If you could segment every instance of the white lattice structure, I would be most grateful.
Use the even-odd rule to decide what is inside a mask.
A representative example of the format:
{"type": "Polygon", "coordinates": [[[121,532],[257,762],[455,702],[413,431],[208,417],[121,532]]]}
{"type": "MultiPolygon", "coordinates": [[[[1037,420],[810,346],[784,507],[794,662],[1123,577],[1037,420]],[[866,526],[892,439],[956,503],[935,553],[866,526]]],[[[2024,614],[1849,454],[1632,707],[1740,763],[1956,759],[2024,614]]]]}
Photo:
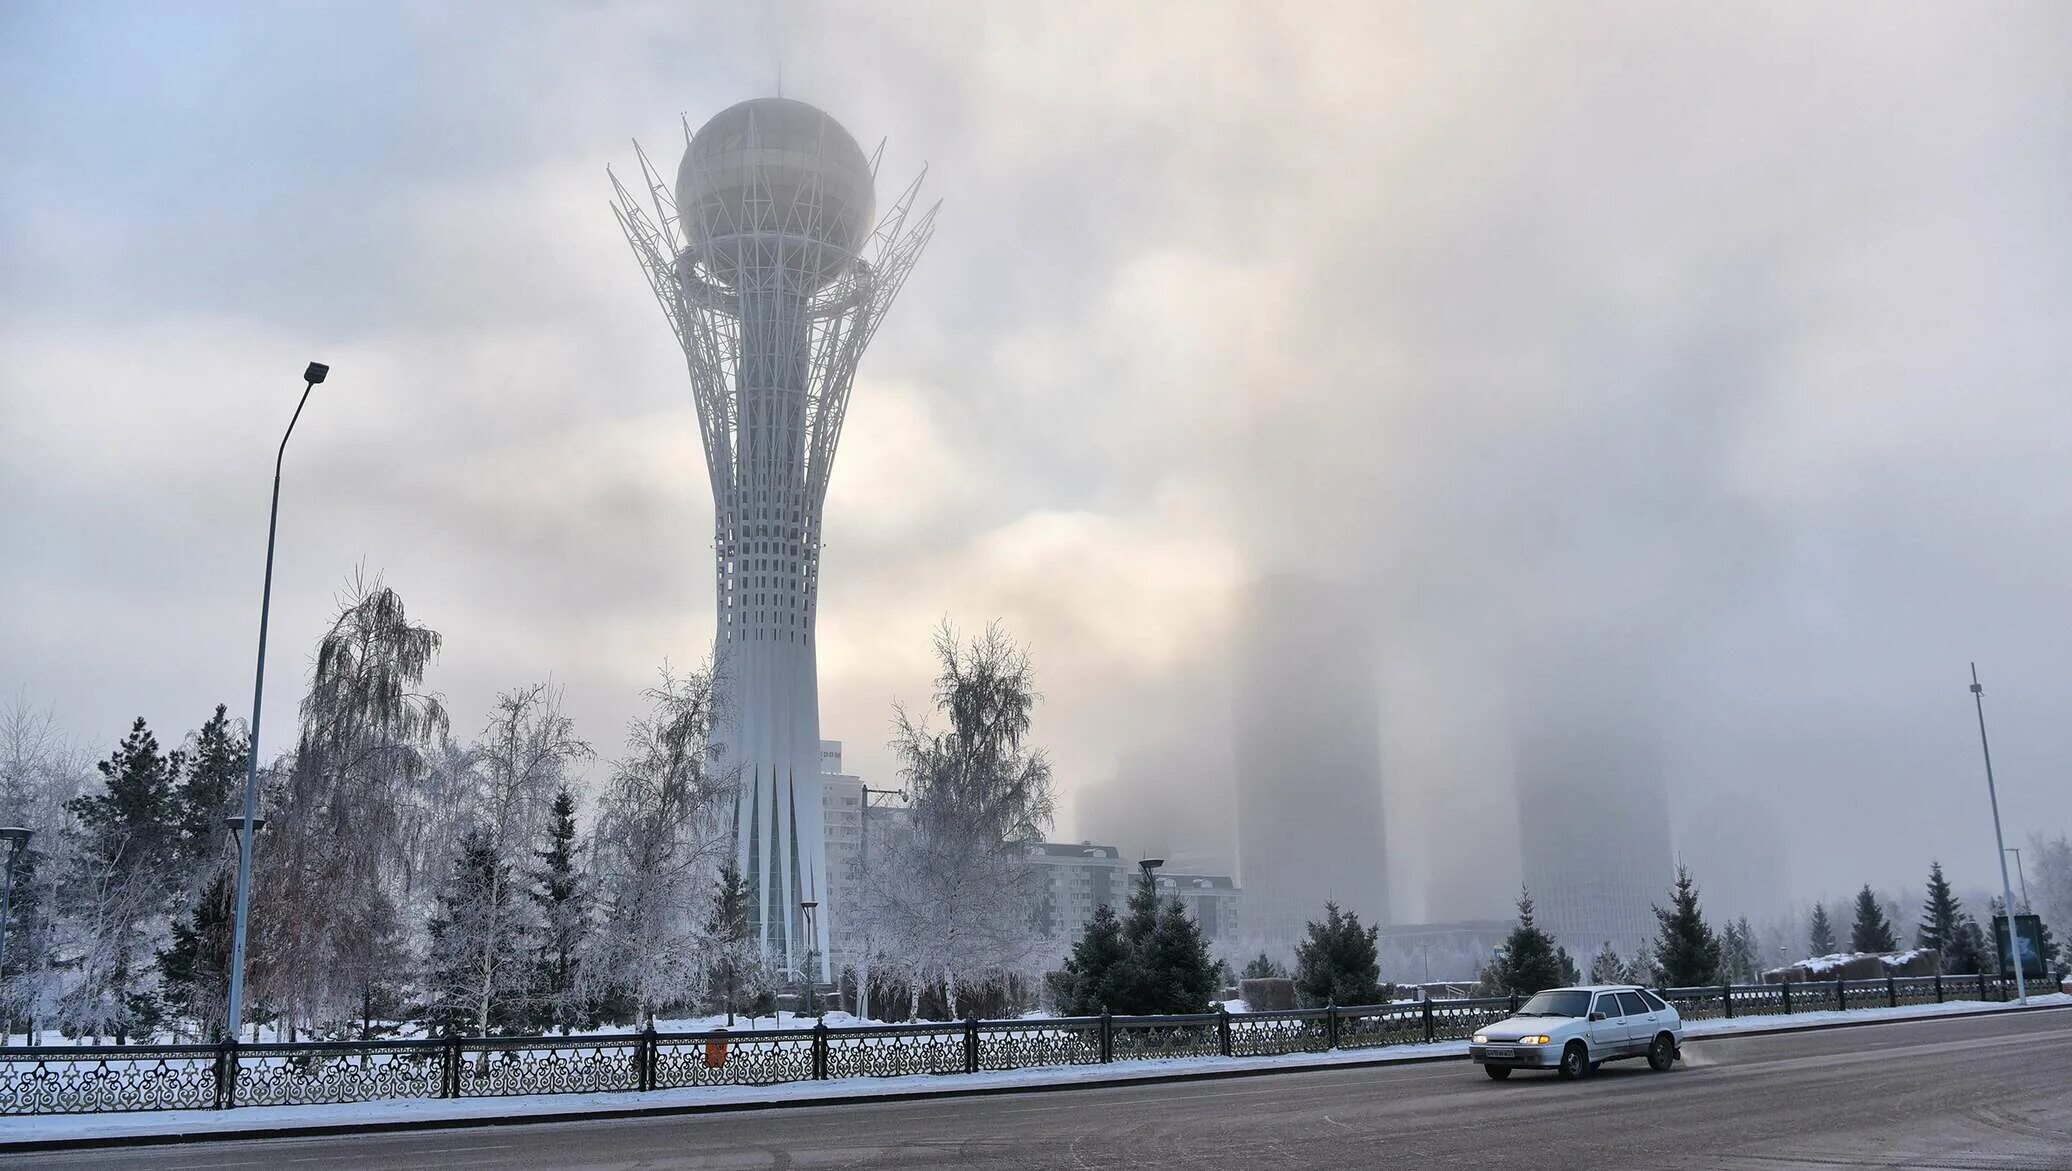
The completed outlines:
{"type": "Polygon", "coordinates": [[[913,213],[921,178],[910,183],[883,218],[872,223],[878,154],[867,158],[847,131],[821,110],[793,99],[760,98],[729,107],[691,134],[672,191],[638,147],[646,207],[613,176],[614,210],[687,358],[714,501],[717,602],[716,660],[728,706],[725,763],[740,775],[736,852],[749,888],[752,920],[766,951],[792,971],[816,955],[822,981],[829,978],[829,914],[804,915],[801,903],[828,904],[819,751],[815,625],[823,508],[831,467],[858,362],[932,231],[935,208],[913,213]]]}

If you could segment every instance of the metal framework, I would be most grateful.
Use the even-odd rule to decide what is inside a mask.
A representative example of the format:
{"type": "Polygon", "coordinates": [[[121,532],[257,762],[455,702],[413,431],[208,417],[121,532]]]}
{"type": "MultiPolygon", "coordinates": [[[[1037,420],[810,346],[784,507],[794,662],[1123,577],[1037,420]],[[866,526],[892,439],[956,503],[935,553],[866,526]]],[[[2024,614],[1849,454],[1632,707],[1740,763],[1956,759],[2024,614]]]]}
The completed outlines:
{"type": "Polygon", "coordinates": [[[715,660],[727,702],[726,760],[740,777],[735,850],[748,889],[753,927],[767,954],[793,972],[800,954],[817,957],[821,981],[829,979],[830,912],[808,917],[801,907],[827,898],[821,803],[815,635],[824,500],[858,362],[932,233],[937,206],[914,210],[925,168],[867,233],[850,219],[867,216],[883,145],[866,160],[832,119],[800,103],[760,98],[722,113],[696,135],[685,121],[686,157],[674,192],[636,142],[642,199],[611,174],[614,212],[686,357],[714,503],[717,616],[715,660]],[[727,138],[718,162],[702,136],[717,129],[727,138]],[[678,208],[685,183],[703,184],[693,206],[678,208]]]}

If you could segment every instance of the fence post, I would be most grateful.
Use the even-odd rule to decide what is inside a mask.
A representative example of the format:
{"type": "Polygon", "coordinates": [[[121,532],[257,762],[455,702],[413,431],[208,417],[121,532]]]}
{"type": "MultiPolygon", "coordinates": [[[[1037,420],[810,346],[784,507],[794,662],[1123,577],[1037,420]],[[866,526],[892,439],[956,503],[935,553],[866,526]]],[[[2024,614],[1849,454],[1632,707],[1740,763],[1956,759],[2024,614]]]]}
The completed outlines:
{"type": "Polygon", "coordinates": [[[235,1093],[238,1070],[237,1041],[233,1034],[219,1042],[216,1066],[215,1107],[220,1110],[232,1108],[235,1104],[235,1093]]]}
{"type": "Polygon", "coordinates": [[[461,1056],[461,1041],[457,1035],[448,1035],[442,1047],[442,1097],[455,1098],[459,1096],[461,1056]]]}
{"type": "Polygon", "coordinates": [[[1723,1016],[1727,1019],[1732,1019],[1734,1015],[1734,1008],[1732,998],[1732,986],[1730,982],[1722,985],[1721,991],[1723,1004],[1723,1016]]]}
{"type": "Polygon", "coordinates": [[[1099,1040],[1100,1062],[1111,1063],[1113,1059],[1113,1032],[1112,1015],[1104,1005],[1100,1020],[1099,1040]]]}
{"type": "Polygon", "coordinates": [[[1940,1004],[1944,1002],[1944,994],[1942,976],[1939,967],[1934,976],[1934,984],[1936,999],[1936,1003],[1940,1004]]]}
{"type": "Polygon", "coordinates": [[[1986,1000],[1986,989],[1985,976],[1982,969],[1977,975],[1977,988],[1978,994],[1977,999],[1982,1002],[1986,1000]]]}
{"type": "Polygon", "coordinates": [[[636,1075],[636,1091],[645,1092],[654,1089],[654,1078],[656,1047],[654,1022],[651,1018],[638,1036],[635,1049],[636,1075]]]}
{"type": "Polygon", "coordinates": [[[1509,994],[1508,1007],[1509,1011],[1512,1015],[1516,1015],[1520,1007],[1520,998],[1518,992],[1514,989],[1509,994]]]}
{"type": "Polygon", "coordinates": [[[1791,994],[1791,984],[1788,978],[1781,981],[1783,1015],[1790,1015],[1792,1011],[1791,994]]]}
{"type": "Polygon", "coordinates": [[[967,1073],[978,1073],[980,1063],[980,1052],[978,1019],[974,1016],[966,1019],[964,1042],[965,1068],[967,1073]]]}
{"type": "Polygon", "coordinates": [[[1221,1055],[1227,1058],[1233,1056],[1232,1032],[1230,1020],[1230,1014],[1226,1006],[1218,1004],[1218,1015],[1219,1045],[1221,1055]]]}
{"type": "Polygon", "coordinates": [[[1836,1007],[1838,1011],[1847,1011],[1846,980],[1838,975],[1835,988],[1836,996],[1836,1007]]]}
{"type": "Polygon", "coordinates": [[[1338,1011],[1334,1003],[1327,1004],[1326,1033],[1327,1050],[1335,1050],[1338,1046],[1338,1036],[1339,1030],[1338,1011]]]}
{"type": "Polygon", "coordinates": [[[1896,981],[1895,977],[1888,972],[1887,980],[1888,990],[1888,1007],[1896,1008],[1898,1004],[1896,981]]]}
{"type": "MultiPolygon", "coordinates": [[[[811,1063],[813,1080],[824,1080],[828,1077],[829,1057],[829,1031],[824,1018],[817,1019],[813,1031],[811,1063]]],[[[969,1071],[971,1060],[970,1043],[967,1037],[966,1064],[969,1071]]]]}
{"type": "Polygon", "coordinates": [[[1423,1002],[1422,1009],[1424,1039],[1427,1044],[1435,1042],[1435,1016],[1431,1001],[1428,991],[1423,1002]]]}

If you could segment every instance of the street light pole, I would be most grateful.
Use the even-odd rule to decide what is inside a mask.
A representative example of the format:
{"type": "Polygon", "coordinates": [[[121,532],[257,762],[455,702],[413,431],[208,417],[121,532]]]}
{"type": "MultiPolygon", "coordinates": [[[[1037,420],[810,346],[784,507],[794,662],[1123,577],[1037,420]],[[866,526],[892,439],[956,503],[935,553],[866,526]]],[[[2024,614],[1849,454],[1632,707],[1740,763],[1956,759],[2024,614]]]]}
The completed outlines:
{"type": "MultiPolygon", "coordinates": [[[[25,827],[0,827],[0,839],[8,843],[8,851],[4,862],[5,872],[4,879],[0,879],[0,988],[4,988],[4,970],[6,933],[11,917],[11,892],[17,856],[25,849],[34,831],[25,827]]],[[[11,1034],[11,1005],[0,1004],[0,1045],[4,1045],[11,1034]]]]}
{"type": "Polygon", "coordinates": [[[2009,955],[2015,974],[2019,1003],[2027,1005],[2026,984],[2017,933],[2011,884],[2006,861],[2006,850],[1997,803],[1997,792],[1994,780],[1982,704],[1982,690],[1974,661],[1971,665],[1972,680],[1970,690],[1974,697],[1981,738],[1982,749],[2003,885],[2003,905],[2007,918],[2009,955]]]}
{"type": "Polygon", "coordinates": [[[247,943],[253,843],[257,820],[257,779],[260,739],[260,724],[272,571],[274,560],[281,476],[286,444],[314,386],[326,379],[329,366],[311,361],[304,372],[306,386],[281,442],[277,454],[270,510],[252,712],[248,744],[248,770],[243,796],[243,812],[239,835],[238,879],[234,920],[233,951],[226,1028],[233,1039],[241,1029],[247,943]]]}
{"type": "Polygon", "coordinates": [[[2030,898],[2026,889],[2025,871],[2022,862],[2020,848],[2006,848],[2005,852],[2015,855],[2016,871],[2022,896],[2022,905],[2025,914],[2030,906],[2030,898]]]}

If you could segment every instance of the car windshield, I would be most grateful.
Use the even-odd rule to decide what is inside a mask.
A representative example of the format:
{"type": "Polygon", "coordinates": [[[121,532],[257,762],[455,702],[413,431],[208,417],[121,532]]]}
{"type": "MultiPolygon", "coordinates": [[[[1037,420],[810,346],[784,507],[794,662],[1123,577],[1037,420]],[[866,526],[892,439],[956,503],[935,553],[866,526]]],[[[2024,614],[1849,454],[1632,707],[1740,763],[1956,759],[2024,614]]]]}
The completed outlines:
{"type": "Polygon", "coordinates": [[[1591,995],[1583,991],[1545,991],[1532,996],[1522,1007],[1519,1015],[1532,1016],[1579,1017],[1586,1015],[1591,995]]]}

